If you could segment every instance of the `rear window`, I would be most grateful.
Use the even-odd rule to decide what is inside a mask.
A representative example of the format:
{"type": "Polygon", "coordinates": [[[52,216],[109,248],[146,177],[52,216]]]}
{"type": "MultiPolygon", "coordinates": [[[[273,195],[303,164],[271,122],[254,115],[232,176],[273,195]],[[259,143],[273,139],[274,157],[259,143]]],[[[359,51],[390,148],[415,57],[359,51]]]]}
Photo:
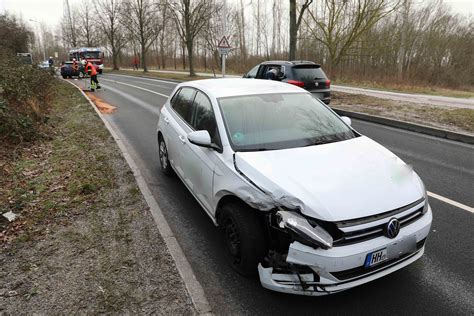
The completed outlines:
{"type": "Polygon", "coordinates": [[[293,67],[293,73],[296,80],[303,81],[311,81],[315,79],[325,79],[327,78],[324,72],[321,68],[321,67],[314,65],[300,65],[302,66],[293,67]]]}

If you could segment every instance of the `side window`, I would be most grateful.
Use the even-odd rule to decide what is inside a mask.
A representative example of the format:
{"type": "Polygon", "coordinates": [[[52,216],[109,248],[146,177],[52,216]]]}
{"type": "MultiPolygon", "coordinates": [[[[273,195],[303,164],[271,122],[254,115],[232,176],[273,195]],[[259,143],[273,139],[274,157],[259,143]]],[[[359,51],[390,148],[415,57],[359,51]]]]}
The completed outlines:
{"type": "Polygon", "coordinates": [[[171,106],[188,124],[192,125],[192,120],[193,106],[192,108],[194,93],[195,95],[195,90],[191,88],[184,87],[178,92],[173,97],[171,101],[171,106]]]}
{"type": "Polygon", "coordinates": [[[211,137],[212,142],[220,146],[220,138],[219,138],[217,125],[211,103],[207,97],[202,93],[198,91],[194,100],[194,106],[195,110],[193,122],[193,127],[197,130],[207,130],[211,137]]]}
{"type": "Polygon", "coordinates": [[[256,78],[259,67],[259,65],[258,65],[253,68],[246,74],[246,78],[256,78]]]}

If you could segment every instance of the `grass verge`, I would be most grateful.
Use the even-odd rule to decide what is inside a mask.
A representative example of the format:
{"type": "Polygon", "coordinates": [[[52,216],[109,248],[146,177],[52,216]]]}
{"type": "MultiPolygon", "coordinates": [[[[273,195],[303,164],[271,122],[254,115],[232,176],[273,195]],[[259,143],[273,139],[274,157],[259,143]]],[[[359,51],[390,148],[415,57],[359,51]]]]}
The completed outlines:
{"type": "Polygon", "coordinates": [[[332,82],[335,84],[340,85],[348,85],[346,86],[365,88],[380,90],[396,92],[433,95],[450,97],[461,98],[474,98],[474,88],[470,87],[463,89],[458,90],[439,87],[431,86],[410,85],[406,84],[394,83],[386,83],[366,81],[359,81],[343,79],[339,79],[332,82]]]}
{"type": "Polygon", "coordinates": [[[34,143],[13,147],[2,147],[3,154],[0,163],[0,200],[1,212],[12,211],[19,217],[11,223],[2,222],[0,264],[0,314],[37,313],[43,314],[68,313],[131,313],[194,314],[194,309],[172,259],[137,186],[133,175],[114,141],[90,105],[75,88],[66,83],[60,82],[56,85],[56,98],[43,131],[48,137],[34,143]]]}
{"type": "Polygon", "coordinates": [[[336,108],[395,119],[413,123],[416,123],[463,133],[474,134],[474,109],[463,109],[445,108],[411,103],[407,102],[393,101],[369,96],[343,93],[333,91],[332,94],[331,106],[336,108]]]}

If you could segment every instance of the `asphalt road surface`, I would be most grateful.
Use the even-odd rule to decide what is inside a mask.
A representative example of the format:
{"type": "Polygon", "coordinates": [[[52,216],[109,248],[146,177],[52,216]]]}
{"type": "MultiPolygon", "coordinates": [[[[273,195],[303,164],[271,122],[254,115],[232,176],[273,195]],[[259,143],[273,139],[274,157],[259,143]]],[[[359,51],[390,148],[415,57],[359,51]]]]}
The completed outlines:
{"type": "Polygon", "coordinates": [[[338,294],[322,297],[302,297],[271,292],[261,287],[258,278],[244,278],[235,273],[225,262],[221,234],[177,177],[169,178],[162,176],[159,165],[156,131],[157,116],[159,109],[175,86],[174,82],[107,74],[99,77],[104,89],[95,94],[118,109],[112,114],[105,115],[107,119],[129,145],[132,154],[177,238],[206,294],[214,312],[220,314],[398,314],[474,315],[474,215],[471,211],[474,204],[474,146],[450,141],[361,121],[353,120],[355,129],[386,146],[414,167],[424,181],[429,191],[448,199],[447,203],[431,196],[430,201],[434,215],[432,230],[427,242],[425,255],[420,260],[408,267],[371,283],[338,294]]]}
{"type": "MultiPolygon", "coordinates": [[[[466,108],[474,109],[474,98],[461,98],[432,95],[409,93],[395,92],[391,91],[353,87],[342,85],[331,84],[331,90],[336,91],[353,94],[359,94],[386,99],[399,101],[416,103],[424,105],[431,105],[448,107],[453,108],[466,108]]],[[[150,70],[150,72],[177,74],[188,74],[188,72],[168,70],[150,70]]],[[[196,75],[204,77],[214,77],[214,74],[202,72],[197,72],[196,75]]],[[[230,78],[241,78],[243,75],[225,75],[230,78]]],[[[215,75],[220,76],[220,72],[215,75]]],[[[126,70],[132,70],[131,68],[126,70]]]]}

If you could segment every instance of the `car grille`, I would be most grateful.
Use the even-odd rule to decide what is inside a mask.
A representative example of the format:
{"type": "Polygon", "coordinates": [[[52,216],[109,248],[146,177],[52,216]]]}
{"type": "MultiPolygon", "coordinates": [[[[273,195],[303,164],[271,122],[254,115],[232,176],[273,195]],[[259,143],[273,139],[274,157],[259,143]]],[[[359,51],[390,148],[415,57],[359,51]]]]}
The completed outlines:
{"type": "Polygon", "coordinates": [[[375,266],[370,268],[366,268],[362,266],[347,270],[336,272],[331,272],[331,274],[339,280],[343,281],[354,278],[359,277],[378,272],[388,267],[393,265],[394,263],[398,263],[405,260],[414,255],[424,246],[426,239],[417,242],[416,252],[408,253],[398,258],[387,261],[375,266]]]}
{"type": "MultiPolygon", "coordinates": [[[[387,223],[381,223],[381,224],[358,230],[347,232],[342,231],[339,238],[335,239],[333,245],[334,247],[343,246],[360,242],[383,236],[384,230],[387,223]]],[[[424,205],[422,205],[409,213],[401,217],[397,217],[400,223],[401,228],[405,227],[420,218],[423,214],[424,205]]],[[[402,208],[371,217],[375,221],[384,218],[390,218],[395,215],[405,211],[423,202],[423,198],[402,208]]],[[[354,220],[336,223],[339,228],[370,222],[366,217],[365,219],[354,220]]]]}

